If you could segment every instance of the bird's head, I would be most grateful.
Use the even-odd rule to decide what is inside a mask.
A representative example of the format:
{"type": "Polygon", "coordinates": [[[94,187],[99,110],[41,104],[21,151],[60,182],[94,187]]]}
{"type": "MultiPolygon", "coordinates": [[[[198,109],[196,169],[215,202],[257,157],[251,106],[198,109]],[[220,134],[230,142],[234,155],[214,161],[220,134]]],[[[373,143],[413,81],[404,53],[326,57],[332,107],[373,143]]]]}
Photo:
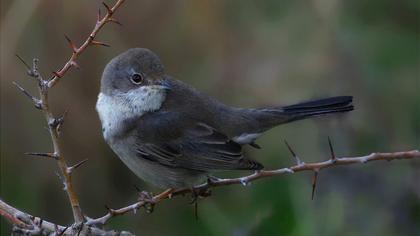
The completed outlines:
{"type": "Polygon", "coordinates": [[[103,73],[101,81],[101,92],[110,95],[117,93],[125,93],[141,88],[145,88],[148,90],[162,90],[170,89],[168,81],[165,80],[164,67],[158,56],[149,49],[141,48],[133,48],[122,53],[111,60],[106,66],[103,73]]]}
{"type": "Polygon", "coordinates": [[[137,107],[145,111],[152,111],[160,108],[161,105],[165,98],[166,92],[171,89],[170,81],[165,77],[164,68],[157,55],[148,49],[140,48],[133,48],[122,53],[111,60],[106,66],[103,73],[101,81],[101,93],[107,96],[122,99],[129,107],[137,107]]]}

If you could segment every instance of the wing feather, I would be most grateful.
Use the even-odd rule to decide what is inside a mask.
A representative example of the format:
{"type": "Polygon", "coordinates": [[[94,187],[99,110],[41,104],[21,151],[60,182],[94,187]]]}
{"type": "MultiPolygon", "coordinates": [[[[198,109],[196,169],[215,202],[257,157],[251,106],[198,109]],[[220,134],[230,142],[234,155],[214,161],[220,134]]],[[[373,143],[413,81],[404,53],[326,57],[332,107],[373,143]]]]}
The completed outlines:
{"type": "Polygon", "coordinates": [[[260,169],[264,167],[257,162],[244,157],[242,153],[242,146],[228,138],[227,136],[208,125],[204,123],[190,118],[178,113],[166,112],[165,113],[152,115],[143,118],[137,131],[138,135],[138,140],[136,144],[137,156],[166,166],[204,171],[217,170],[250,169],[260,169]]]}

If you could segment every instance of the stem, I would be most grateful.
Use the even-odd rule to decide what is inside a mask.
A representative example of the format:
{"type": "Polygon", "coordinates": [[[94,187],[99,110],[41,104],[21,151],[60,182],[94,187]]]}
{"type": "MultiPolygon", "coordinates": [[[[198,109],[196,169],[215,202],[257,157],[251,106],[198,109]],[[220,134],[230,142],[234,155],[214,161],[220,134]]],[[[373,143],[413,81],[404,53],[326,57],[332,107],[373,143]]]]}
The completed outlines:
{"type": "Polygon", "coordinates": [[[49,107],[48,90],[46,86],[46,82],[40,78],[39,85],[39,91],[42,108],[45,118],[47,122],[53,146],[54,154],[57,159],[57,163],[59,167],[61,173],[63,177],[64,186],[70,202],[72,210],[75,223],[80,223],[84,221],[83,214],[77,196],[73,187],[72,180],[70,173],[68,170],[69,168],[61,151],[62,150],[58,132],[57,127],[54,123],[55,119],[49,107]]]}
{"type": "MultiPolygon", "coordinates": [[[[388,153],[373,153],[369,155],[357,157],[337,157],[333,156],[327,161],[312,163],[304,163],[297,159],[298,160],[296,165],[289,167],[271,170],[261,170],[249,175],[237,178],[226,179],[208,180],[208,182],[194,187],[175,190],[168,189],[147,201],[143,200],[140,200],[130,205],[117,209],[110,209],[108,213],[101,217],[94,219],[90,219],[85,223],[88,225],[104,225],[112,218],[118,216],[123,215],[129,212],[135,212],[142,207],[146,207],[149,204],[157,204],[162,201],[171,197],[181,195],[192,192],[204,193],[203,197],[209,196],[209,190],[215,187],[233,185],[237,184],[246,185],[251,182],[259,179],[272,177],[287,174],[292,174],[304,171],[313,171],[317,173],[322,169],[328,168],[341,165],[346,165],[366,163],[371,161],[388,160],[386,161],[406,159],[420,159],[420,153],[417,149],[416,150],[408,151],[388,153]]],[[[294,153],[292,154],[296,157],[294,153]]]]}

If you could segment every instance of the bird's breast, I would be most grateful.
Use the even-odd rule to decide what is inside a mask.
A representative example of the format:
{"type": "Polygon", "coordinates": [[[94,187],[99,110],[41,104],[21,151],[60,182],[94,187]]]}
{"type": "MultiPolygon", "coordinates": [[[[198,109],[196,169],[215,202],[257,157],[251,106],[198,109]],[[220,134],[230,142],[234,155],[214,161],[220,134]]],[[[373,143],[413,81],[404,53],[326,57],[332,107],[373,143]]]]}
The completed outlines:
{"type": "Polygon", "coordinates": [[[114,139],[120,137],[124,137],[125,133],[130,130],[139,118],[148,112],[153,112],[160,109],[161,106],[165,99],[165,92],[162,90],[145,87],[132,90],[130,92],[113,95],[108,95],[103,93],[99,93],[96,108],[102,124],[102,131],[105,139],[109,144],[114,139]]]}
{"type": "MultiPolygon", "coordinates": [[[[133,111],[129,106],[119,99],[100,93],[96,105],[96,109],[99,115],[100,120],[102,125],[102,132],[104,137],[107,142],[111,142],[113,138],[121,134],[124,129],[124,121],[134,116],[133,111]]],[[[139,117],[143,114],[139,113],[138,115],[139,117]]]]}

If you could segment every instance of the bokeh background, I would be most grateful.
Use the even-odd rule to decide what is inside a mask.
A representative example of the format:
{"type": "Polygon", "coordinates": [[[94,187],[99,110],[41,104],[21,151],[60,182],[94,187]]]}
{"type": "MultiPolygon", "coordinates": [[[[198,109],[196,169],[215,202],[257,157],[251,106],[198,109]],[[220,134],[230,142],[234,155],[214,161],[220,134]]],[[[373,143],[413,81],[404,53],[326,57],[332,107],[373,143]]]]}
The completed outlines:
{"type": "MultiPolygon", "coordinates": [[[[394,1],[390,0],[345,0],[278,1],[274,0],[182,1],[127,0],[116,16],[124,25],[107,25],[97,38],[113,46],[89,48],[79,61],[81,69],[72,71],[51,91],[52,107],[56,114],[69,110],[63,131],[64,152],[70,165],[88,157],[89,162],[74,174],[74,183],[85,213],[94,218],[105,213],[104,204],[115,208],[123,206],[137,199],[134,184],[144,190],[157,191],[140,180],[123,165],[102,139],[99,120],[94,109],[102,70],[107,62],[118,53],[133,47],[148,47],[160,55],[168,73],[231,105],[251,107],[267,104],[289,104],[314,98],[339,95],[354,95],[356,110],[348,114],[297,122],[273,129],[259,139],[262,150],[246,149],[247,155],[259,160],[271,169],[294,164],[282,141],[286,138],[304,161],[310,162],[328,159],[327,135],[332,138],[337,155],[363,155],[372,152],[409,150],[420,147],[420,43],[420,2],[415,0],[394,1]]],[[[162,202],[150,216],[142,211],[113,219],[108,227],[149,235],[419,235],[420,209],[420,161],[380,162],[329,169],[321,172],[315,198],[311,201],[311,173],[302,173],[258,181],[247,187],[235,186],[214,189],[212,197],[199,202],[199,220],[195,219],[188,197],[162,202]]],[[[71,223],[72,216],[62,184],[55,173],[58,169],[53,161],[23,156],[26,151],[50,151],[51,145],[43,117],[11,84],[16,81],[35,94],[34,82],[25,76],[25,69],[14,55],[18,54],[29,61],[34,57],[40,58],[40,69],[46,76],[64,64],[71,52],[63,36],[67,35],[79,45],[92,29],[100,1],[1,0],[1,198],[13,205],[30,213],[61,224],[71,223]]],[[[10,226],[1,219],[1,235],[10,235],[10,226]]],[[[230,177],[244,173],[225,173],[230,177]]]]}

